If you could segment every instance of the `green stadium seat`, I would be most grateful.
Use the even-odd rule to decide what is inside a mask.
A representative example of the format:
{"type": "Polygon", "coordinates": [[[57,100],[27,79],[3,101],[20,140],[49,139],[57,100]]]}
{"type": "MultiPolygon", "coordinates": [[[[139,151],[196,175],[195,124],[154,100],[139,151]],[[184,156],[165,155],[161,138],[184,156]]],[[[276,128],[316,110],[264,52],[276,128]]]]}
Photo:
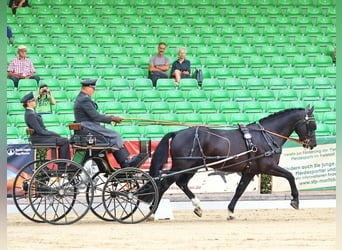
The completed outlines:
{"type": "Polygon", "coordinates": [[[124,112],[124,110],[123,106],[121,102],[112,102],[108,101],[110,102],[104,102],[102,107],[103,113],[107,115],[112,114],[116,115],[124,112]]]}
{"type": "Polygon", "coordinates": [[[7,103],[14,102],[20,102],[21,97],[20,96],[18,91],[8,91],[7,89],[7,103]]]}
{"type": "Polygon", "coordinates": [[[248,41],[247,41],[246,37],[240,36],[235,36],[233,37],[232,37],[230,41],[230,45],[236,48],[237,48],[248,45],[248,41]]]}
{"type": "Polygon", "coordinates": [[[208,8],[204,10],[204,16],[195,16],[191,19],[189,19],[190,25],[191,25],[196,28],[201,28],[210,24],[209,23],[208,17],[212,15],[212,13],[208,13],[208,11],[212,12],[216,11],[220,11],[219,10],[211,8],[208,8]]]}
{"type": "MultiPolygon", "coordinates": [[[[186,37],[187,39],[187,43],[186,41],[187,46],[193,48],[204,47],[205,43],[203,38],[202,37],[191,34],[189,35],[182,35],[182,37],[186,37]]],[[[184,30],[180,31],[183,33],[184,33],[184,30]]],[[[210,54],[212,54],[211,52],[210,54]]]]}
{"type": "Polygon", "coordinates": [[[6,90],[9,91],[13,91],[14,89],[14,83],[12,79],[6,79],[6,90]]]}
{"type": "Polygon", "coordinates": [[[183,78],[185,79],[181,79],[179,84],[179,88],[182,90],[190,90],[197,89],[198,87],[198,83],[196,79],[188,78],[183,78]]]}
{"type": "Polygon", "coordinates": [[[45,79],[40,82],[40,84],[47,84],[49,89],[52,90],[61,90],[62,87],[58,79],[50,78],[52,79],[45,79]]]}
{"type": "Polygon", "coordinates": [[[38,10],[43,7],[48,6],[49,1],[47,0],[31,0],[30,3],[31,7],[34,9],[38,9],[38,10]]]}
{"type": "Polygon", "coordinates": [[[218,68],[223,67],[223,63],[222,58],[215,56],[208,56],[210,57],[206,57],[205,62],[205,66],[208,68],[218,68]]]}
{"type": "Polygon", "coordinates": [[[113,77],[115,78],[111,78],[111,80],[108,87],[109,87],[110,90],[129,90],[130,88],[129,81],[126,79],[116,77],[118,78],[113,77]]]}
{"type": "Polygon", "coordinates": [[[196,103],[196,108],[197,112],[202,114],[205,113],[215,113],[217,112],[217,108],[214,102],[208,101],[204,101],[196,103]]]}
{"type": "Polygon", "coordinates": [[[70,46],[75,45],[75,39],[73,37],[65,36],[61,36],[57,38],[57,40],[56,44],[58,44],[58,46],[62,48],[62,47],[66,47],[70,46]]]}
{"type": "Polygon", "coordinates": [[[144,137],[148,138],[152,138],[157,139],[162,138],[165,134],[164,130],[162,125],[150,125],[148,126],[144,126],[144,132],[143,130],[144,137]]]}
{"type": "Polygon", "coordinates": [[[89,57],[81,56],[83,57],[74,57],[72,60],[72,67],[75,68],[89,68],[91,65],[89,57]]]}
{"type": "MultiPolygon", "coordinates": [[[[55,114],[43,114],[42,117],[43,121],[45,126],[57,126],[61,125],[61,121],[59,119],[59,115],[55,114]]],[[[49,127],[48,130],[50,129],[49,127]]]]}
{"type": "Polygon", "coordinates": [[[85,6],[89,6],[89,4],[85,4],[81,7],[83,8],[79,8],[82,1],[89,1],[87,0],[75,0],[78,1],[78,5],[73,7],[80,10],[76,11],[79,13],[77,14],[83,18],[88,18],[95,17],[97,14],[97,12],[95,8],[83,7],[85,6]]]}
{"type": "Polygon", "coordinates": [[[155,114],[160,113],[170,113],[171,110],[169,105],[168,102],[162,101],[160,102],[151,102],[150,108],[150,112],[155,114]]]}
{"type": "MultiPolygon", "coordinates": [[[[31,26],[28,30],[28,32],[27,32],[32,39],[32,37],[36,37],[45,36],[47,34],[46,29],[45,27],[37,26],[31,26]]],[[[12,32],[15,34],[13,31],[13,30],[12,28],[12,32]]]]}
{"type": "Polygon", "coordinates": [[[32,62],[35,68],[45,68],[47,64],[46,63],[44,58],[39,56],[35,56],[37,55],[33,56],[33,55],[28,57],[32,62]]]}
{"type": "Polygon", "coordinates": [[[278,96],[278,100],[283,101],[294,101],[298,100],[298,96],[296,91],[292,89],[281,89],[280,91],[279,89],[278,96]]]}
{"type": "Polygon", "coordinates": [[[303,70],[302,75],[303,77],[310,78],[314,78],[319,77],[321,76],[321,72],[320,72],[319,68],[315,67],[305,67],[303,70]]]}
{"type": "Polygon", "coordinates": [[[291,43],[289,38],[288,36],[278,35],[276,36],[274,36],[272,40],[272,45],[279,47],[291,46],[290,45],[291,43]]]}
{"type": "Polygon", "coordinates": [[[244,102],[243,107],[244,114],[245,113],[262,113],[263,111],[263,109],[260,103],[261,102],[249,101],[248,102],[244,102]]]}
{"type": "Polygon", "coordinates": [[[69,31],[69,35],[75,38],[85,36],[83,35],[88,35],[90,33],[88,27],[80,26],[76,25],[72,27],[69,31]]]}
{"type": "Polygon", "coordinates": [[[124,138],[128,138],[137,140],[138,139],[141,137],[141,133],[139,129],[139,126],[135,125],[122,125],[121,130],[121,136],[124,138]]]}
{"type": "Polygon", "coordinates": [[[253,68],[238,68],[236,72],[235,76],[241,79],[244,79],[253,78],[257,75],[256,74],[253,68]]]}
{"type": "Polygon", "coordinates": [[[131,91],[121,90],[120,92],[119,90],[118,96],[118,100],[122,102],[131,102],[138,101],[139,99],[137,94],[136,91],[132,90],[131,91]]]}
{"type": "Polygon", "coordinates": [[[7,103],[7,114],[11,115],[20,114],[24,114],[25,110],[22,105],[22,103],[18,102],[15,102],[11,103],[7,103]]]}
{"type": "Polygon", "coordinates": [[[61,19],[65,19],[66,17],[75,16],[76,16],[76,12],[74,8],[70,8],[69,6],[64,6],[57,9],[57,16],[61,18],[61,19]]]}
{"type": "Polygon", "coordinates": [[[323,72],[324,72],[324,76],[330,78],[336,78],[336,66],[329,66],[331,67],[326,67],[323,72]]]}
{"type": "Polygon", "coordinates": [[[248,66],[252,68],[260,68],[267,67],[267,65],[266,58],[262,56],[251,56],[248,60],[248,66]]]}
{"type": "Polygon", "coordinates": [[[314,60],[314,65],[317,67],[323,67],[332,66],[333,62],[332,63],[332,58],[330,56],[326,56],[320,55],[322,56],[316,56],[314,60]]]}
{"type": "Polygon", "coordinates": [[[219,107],[218,105],[218,108],[219,112],[224,113],[237,113],[241,112],[241,109],[239,103],[234,101],[230,101],[228,102],[221,102],[219,107]]]}
{"type": "Polygon", "coordinates": [[[153,86],[152,85],[152,81],[150,79],[142,78],[136,78],[133,82],[133,89],[138,90],[152,90],[153,86]]]}
{"type": "Polygon", "coordinates": [[[285,109],[285,106],[283,102],[281,101],[268,101],[266,104],[266,106],[265,111],[271,113],[275,113],[281,111],[285,109]]]}
{"type": "Polygon", "coordinates": [[[32,79],[21,79],[18,84],[18,91],[36,91],[38,87],[36,80],[32,79]]]}
{"type": "Polygon", "coordinates": [[[249,116],[247,114],[241,113],[231,113],[228,118],[228,120],[229,124],[233,125],[242,124],[248,124],[250,121],[249,116]]]}
{"type": "Polygon", "coordinates": [[[126,57],[128,53],[127,54],[127,49],[125,47],[117,46],[112,46],[107,54],[113,58],[126,57]]]}
{"type": "Polygon", "coordinates": [[[172,91],[168,90],[166,91],[161,93],[161,96],[162,94],[164,100],[168,102],[176,102],[183,101],[185,100],[185,96],[183,91],[179,90],[172,91]]]}
{"type": "Polygon", "coordinates": [[[126,110],[127,112],[132,114],[133,113],[147,113],[147,109],[146,106],[144,102],[137,101],[135,102],[129,102],[127,105],[126,110]]]}
{"type": "Polygon", "coordinates": [[[111,58],[106,56],[97,56],[95,59],[93,65],[94,63],[95,68],[99,69],[100,68],[109,68],[113,67],[113,63],[111,58]]]}
{"type": "MultiPolygon", "coordinates": [[[[218,79],[219,78],[208,79],[207,77],[205,80],[204,78],[202,85],[202,89],[208,91],[206,90],[211,90],[220,89],[221,87],[220,83],[218,79]]],[[[217,76],[218,75],[214,76],[217,77],[217,76]]]]}
{"type": "Polygon", "coordinates": [[[331,81],[330,83],[330,79],[325,77],[316,77],[318,78],[314,78],[313,83],[313,87],[316,89],[329,89],[333,87],[331,81]]]}
{"type": "Polygon", "coordinates": [[[328,114],[331,113],[332,109],[329,102],[324,100],[320,100],[316,101],[311,101],[310,104],[314,106],[315,112],[315,113],[320,112],[320,113],[324,113],[328,114]]]}
{"type": "Polygon", "coordinates": [[[175,102],[174,105],[173,109],[175,113],[190,113],[194,112],[194,110],[193,106],[191,102],[184,101],[182,102],[175,102]]]}
{"type": "Polygon", "coordinates": [[[275,69],[271,67],[267,67],[265,68],[260,68],[257,72],[257,74],[259,78],[268,79],[274,78],[278,77],[278,75],[275,69]]]}
{"type": "Polygon", "coordinates": [[[280,71],[280,75],[281,77],[286,79],[291,78],[298,78],[300,75],[297,68],[293,67],[282,67],[280,71]]]}
{"type": "Polygon", "coordinates": [[[255,90],[260,89],[265,89],[265,87],[266,87],[263,79],[259,78],[249,78],[248,80],[247,78],[246,85],[247,89],[255,90]]]}
{"type": "Polygon", "coordinates": [[[285,108],[285,109],[296,108],[305,108],[307,107],[307,103],[301,100],[292,100],[284,102],[285,108]]]}
{"type": "Polygon", "coordinates": [[[191,63],[191,67],[194,68],[201,68],[202,66],[201,59],[198,57],[191,56],[187,56],[187,58],[191,63]]]}
{"type": "MultiPolygon", "coordinates": [[[[104,37],[110,37],[112,34],[112,32],[110,28],[109,27],[105,27],[100,25],[99,26],[95,26],[95,23],[92,31],[89,32],[93,35],[93,36],[97,38],[101,38],[103,40],[104,37]]],[[[93,26],[92,24],[88,24],[88,27],[92,27],[93,26]]],[[[103,45],[102,42],[99,44],[103,45]]]]}
{"type": "MultiPolygon", "coordinates": [[[[144,73],[143,69],[139,68],[128,68],[124,69],[124,75],[126,79],[130,80],[139,79],[137,78],[142,78],[144,77],[144,73]]],[[[144,81],[144,85],[145,84],[150,81],[144,81]]],[[[120,64],[121,66],[122,68],[122,64],[120,64]]],[[[146,79],[149,80],[151,79],[146,79]]],[[[152,84],[151,87],[152,89],[152,84]]],[[[120,66],[119,67],[120,69],[120,66]]]]}
{"type": "Polygon", "coordinates": [[[320,100],[320,98],[321,98],[319,93],[317,89],[302,89],[300,95],[301,95],[301,99],[304,101],[313,101],[320,100]]]}
{"type": "Polygon", "coordinates": [[[55,110],[57,114],[69,113],[73,113],[74,107],[74,103],[72,102],[57,102],[55,106],[55,110]]]}
{"type": "Polygon", "coordinates": [[[294,46],[299,47],[305,47],[309,44],[311,44],[311,38],[309,36],[305,36],[303,35],[301,36],[296,36],[293,42],[294,46]]]}
{"type": "Polygon", "coordinates": [[[241,89],[239,90],[234,90],[233,95],[233,100],[241,102],[244,101],[251,101],[253,100],[252,93],[250,90],[246,89],[241,89]]]}
{"type": "Polygon", "coordinates": [[[320,56],[322,55],[322,51],[320,47],[315,45],[307,45],[304,49],[303,54],[310,57],[310,56],[313,57],[320,56]]]}
{"type": "Polygon", "coordinates": [[[232,7],[234,4],[233,5],[233,0],[216,0],[215,3],[215,5],[216,7],[224,9],[228,7],[232,7]]]}
{"type": "Polygon", "coordinates": [[[49,63],[48,64],[51,69],[58,68],[64,68],[69,66],[67,59],[68,58],[66,58],[62,56],[54,56],[49,59],[49,63]]]}
{"type": "Polygon", "coordinates": [[[198,113],[187,113],[182,116],[183,115],[178,115],[183,117],[179,120],[182,122],[186,123],[190,125],[201,124],[203,124],[204,121],[202,119],[202,115],[198,113]]]}
{"type": "Polygon", "coordinates": [[[320,35],[322,36],[317,36],[315,40],[315,45],[322,46],[320,47],[328,46],[333,44],[332,38],[328,36],[326,36],[320,35]]]}
{"type": "Polygon", "coordinates": [[[225,125],[227,124],[226,117],[224,114],[218,113],[210,113],[206,115],[205,123],[211,125],[225,125]]]}
{"type": "Polygon", "coordinates": [[[279,49],[275,46],[267,46],[267,45],[263,47],[261,51],[261,55],[265,57],[269,57],[278,56],[280,54],[279,49]]]}
{"type": "Polygon", "coordinates": [[[99,74],[96,68],[80,68],[78,72],[79,77],[82,79],[89,79],[98,78],[99,76],[99,74]]]}
{"type": "Polygon", "coordinates": [[[160,93],[160,91],[156,90],[145,90],[143,91],[142,92],[141,97],[142,101],[147,102],[152,102],[161,101],[162,99],[160,93]]]}
{"type": "Polygon", "coordinates": [[[157,82],[156,88],[159,90],[174,90],[176,87],[175,83],[173,79],[158,79],[157,82]]]}
{"type": "Polygon", "coordinates": [[[326,124],[336,124],[336,112],[325,112],[323,116],[323,122],[326,124]]]}
{"type": "MultiPolygon", "coordinates": [[[[115,64],[118,68],[123,69],[128,68],[133,69],[135,66],[134,58],[132,57],[124,56],[120,56],[122,57],[118,57],[117,63],[115,64]]],[[[131,73],[129,72],[124,72],[127,73],[131,73]]],[[[142,75],[143,77],[143,72],[142,75]]]]}
{"type": "Polygon", "coordinates": [[[237,28],[233,26],[224,26],[223,28],[222,26],[221,35],[225,38],[231,38],[239,35],[239,32],[237,28]]]}
{"type": "Polygon", "coordinates": [[[65,81],[64,80],[63,88],[68,91],[71,90],[80,90],[81,86],[81,80],[77,78],[72,78],[74,79],[69,79],[65,81]]]}
{"type": "Polygon", "coordinates": [[[88,35],[82,35],[81,37],[81,35],[76,39],[80,39],[78,41],[79,46],[83,48],[86,48],[97,45],[97,41],[96,38],[88,35]]]}
{"type": "Polygon", "coordinates": [[[76,73],[74,69],[72,68],[60,68],[59,70],[58,68],[55,74],[57,76],[55,77],[61,80],[62,79],[71,79],[76,77],[76,73]]]}
{"type": "Polygon", "coordinates": [[[185,95],[186,95],[186,99],[191,102],[203,102],[208,100],[208,98],[205,91],[201,89],[192,89],[192,90],[187,92],[185,95]]]}
{"type": "Polygon", "coordinates": [[[335,101],[336,99],[336,89],[325,89],[323,93],[323,99],[327,101],[335,101]]]}
{"type": "Polygon", "coordinates": [[[285,67],[289,67],[290,65],[288,58],[289,57],[283,56],[274,56],[273,58],[272,56],[270,63],[273,66],[271,67],[280,68],[285,67]]]}
{"type": "Polygon", "coordinates": [[[244,87],[243,83],[240,79],[236,78],[228,78],[224,80],[224,84],[223,88],[228,90],[243,89],[244,87]]]}
{"type": "MultiPolygon", "coordinates": [[[[66,91],[62,90],[54,90],[53,93],[53,97],[55,98],[56,102],[65,102],[69,101],[68,99],[68,95],[67,95],[66,91]]],[[[56,78],[55,80],[57,80],[56,78]]],[[[49,87],[50,89],[50,86],[49,87]]]]}
{"type": "Polygon", "coordinates": [[[264,102],[272,101],[276,100],[275,94],[273,90],[271,89],[265,89],[263,90],[257,90],[254,92],[255,98],[257,101],[264,102]]]}
{"type": "Polygon", "coordinates": [[[92,97],[94,99],[98,102],[111,102],[115,100],[114,94],[113,91],[102,91],[98,90],[100,91],[96,91],[92,97]]]}
{"type": "Polygon", "coordinates": [[[18,139],[20,137],[18,128],[16,127],[11,127],[7,126],[7,139],[18,139]]]}
{"type": "Polygon", "coordinates": [[[216,102],[225,102],[230,100],[229,92],[227,90],[223,89],[215,89],[217,90],[212,90],[209,95],[211,101],[216,102]]]}
{"type": "Polygon", "coordinates": [[[64,49],[63,55],[67,58],[82,57],[83,57],[83,53],[82,48],[74,45],[69,45],[71,46],[66,46],[64,49]]]}
{"type": "Polygon", "coordinates": [[[317,129],[315,131],[315,135],[319,137],[328,136],[330,136],[331,135],[330,130],[327,124],[319,123],[317,125],[317,129]]]}
{"type": "Polygon", "coordinates": [[[310,60],[309,57],[300,55],[298,55],[294,57],[292,63],[294,67],[307,67],[311,66],[310,60]]]}
{"type": "Polygon", "coordinates": [[[246,64],[243,58],[239,56],[232,56],[227,58],[226,65],[230,68],[242,68],[246,66],[246,64]]]}
{"type": "Polygon", "coordinates": [[[311,87],[307,79],[305,78],[292,78],[292,80],[288,82],[290,83],[290,88],[295,89],[306,89],[311,87]]]}
{"type": "Polygon", "coordinates": [[[253,46],[242,46],[239,50],[239,55],[245,58],[247,57],[248,58],[252,56],[257,56],[258,54],[257,49],[253,46]]]}

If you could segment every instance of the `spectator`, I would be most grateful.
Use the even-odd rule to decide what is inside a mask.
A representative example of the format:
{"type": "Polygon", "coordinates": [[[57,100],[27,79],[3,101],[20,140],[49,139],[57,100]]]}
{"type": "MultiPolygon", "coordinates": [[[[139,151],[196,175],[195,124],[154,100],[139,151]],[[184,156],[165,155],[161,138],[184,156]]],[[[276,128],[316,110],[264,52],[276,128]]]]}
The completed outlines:
{"type": "Polygon", "coordinates": [[[13,15],[17,14],[16,13],[17,8],[22,7],[30,7],[29,2],[28,4],[28,0],[10,0],[8,6],[13,9],[12,10],[13,15]]]}
{"type": "Polygon", "coordinates": [[[70,159],[70,148],[69,143],[67,139],[54,132],[49,131],[46,129],[41,116],[34,111],[36,104],[36,98],[34,97],[32,91],[26,95],[21,99],[21,103],[23,103],[23,107],[26,109],[25,114],[25,121],[28,127],[33,130],[33,134],[31,135],[30,139],[32,143],[56,143],[57,146],[60,146],[59,153],[59,158],[66,159],[70,159]]]}
{"type": "Polygon", "coordinates": [[[41,84],[39,87],[39,95],[38,93],[35,97],[37,100],[37,104],[35,108],[35,111],[40,114],[48,113],[52,113],[52,105],[56,105],[56,101],[47,85],[48,84],[41,84]]]}
{"type": "Polygon", "coordinates": [[[12,46],[14,41],[13,37],[12,30],[10,26],[7,26],[7,37],[9,40],[9,42],[12,46]]]}
{"type": "Polygon", "coordinates": [[[26,56],[27,50],[26,46],[22,45],[21,45],[19,46],[18,47],[18,57],[11,60],[10,65],[9,65],[7,70],[8,74],[8,78],[13,80],[15,89],[16,88],[18,88],[19,80],[22,79],[34,79],[37,81],[37,85],[39,84],[40,78],[39,76],[35,76],[34,73],[35,73],[35,69],[33,65],[31,60],[29,60],[26,56]]]}
{"type": "Polygon", "coordinates": [[[80,92],[76,98],[74,105],[74,113],[76,122],[81,124],[82,128],[85,132],[90,131],[96,136],[96,141],[102,143],[109,143],[110,147],[117,147],[118,149],[112,151],[115,158],[122,168],[127,167],[139,167],[145,162],[149,155],[143,153],[136,155],[131,158],[127,158],[130,154],[125,146],[121,137],[116,131],[106,128],[100,124],[100,122],[105,123],[112,123],[110,122],[121,123],[122,118],[116,116],[110,115],[106,115],[100,114],[97,110],[97,104],[91,100],[91,96],[94,94],[96,85],[96,79],[91,79],[82,81],[82,87],[80,92]]]}
{"type": "Polygon", "coordinates": [[[186,49],[184,48],[180,48],[178,52],[178,56],[179,56],[178,60],[174,61],[172,65],[171,72],[171,76],[175,81],[177,86],[178,86],[181,79],[184,78],[190,78],[190,71],[191,73],[190,65],[190,61],[185,59],[186,51],[186,49]]]}
{"type": "Polygon", "coordinates": [[[159,43],[158,48],[158,54],[150,58],[149,67],[149,77],[152,81],[154,87],[155,87],[158,79],[163,78],[168,78],[167,70],[168,71],[170,67],[170,62],[169,58],[164,55],[166,47],[166,44],[162,42],[163,43],[159,43]]]}

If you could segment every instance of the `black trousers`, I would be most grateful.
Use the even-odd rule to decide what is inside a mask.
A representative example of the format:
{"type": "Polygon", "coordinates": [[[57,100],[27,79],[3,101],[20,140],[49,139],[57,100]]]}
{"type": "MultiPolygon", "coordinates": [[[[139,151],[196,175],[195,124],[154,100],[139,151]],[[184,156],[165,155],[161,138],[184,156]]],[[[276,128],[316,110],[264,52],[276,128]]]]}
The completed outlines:
{"type": "Polygon", "coordinates": [[[70,159],[70,147],[68,139],[63,137],[53,136],[31,136],[31,141],[33,145],[51,145],[55,144],[55,145],[59,146],[59,159],[70,159]]]}

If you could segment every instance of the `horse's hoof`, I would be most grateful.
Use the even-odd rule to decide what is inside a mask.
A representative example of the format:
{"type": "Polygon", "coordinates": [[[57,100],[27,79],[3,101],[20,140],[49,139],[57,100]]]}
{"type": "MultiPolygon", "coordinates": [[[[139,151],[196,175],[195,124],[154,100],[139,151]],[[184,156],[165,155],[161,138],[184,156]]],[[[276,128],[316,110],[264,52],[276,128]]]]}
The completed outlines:
{"type": "Polygon", "coordinates": [[[198,208],[195,208],[193,212],[199,217],[202,217],[202,212],[201,208],[197,207],[198,208]]]}
{"type": "Polygon", "coordinates": [[[233,212],[229,211],[229,217],[228,215],[227,220],[231,220],[235,219],[234,214],[233,212]]]}
{"type": "Polygon", "coordinates": [[[299,209],[299,201],[295,200],[291,200],[291,203],[290,204],[293,208],[298,209],[299,209]]]}
{"type": "Polygon", "coordinates": [[[154,215],[149,216],[146,220],[146,222],[150,222],[155,220],[154,215]]]}

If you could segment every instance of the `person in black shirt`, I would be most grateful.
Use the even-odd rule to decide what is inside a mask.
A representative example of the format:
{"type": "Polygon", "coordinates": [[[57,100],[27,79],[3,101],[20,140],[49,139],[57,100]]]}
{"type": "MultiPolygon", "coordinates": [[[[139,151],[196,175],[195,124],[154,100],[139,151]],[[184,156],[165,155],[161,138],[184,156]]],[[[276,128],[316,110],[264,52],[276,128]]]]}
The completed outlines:
{"type": "Polygon", "coordinates": [[[185,58],[186,52],[185,48],[180,48],[178,52],[179,57],[178,60],[174,61],[172,65],[171,73],[171,77],[175,79],[176,85],[179,85],[180,80],[183,78],[190,78],[191,68],[190,61],[186,59],[185,58]]]}

